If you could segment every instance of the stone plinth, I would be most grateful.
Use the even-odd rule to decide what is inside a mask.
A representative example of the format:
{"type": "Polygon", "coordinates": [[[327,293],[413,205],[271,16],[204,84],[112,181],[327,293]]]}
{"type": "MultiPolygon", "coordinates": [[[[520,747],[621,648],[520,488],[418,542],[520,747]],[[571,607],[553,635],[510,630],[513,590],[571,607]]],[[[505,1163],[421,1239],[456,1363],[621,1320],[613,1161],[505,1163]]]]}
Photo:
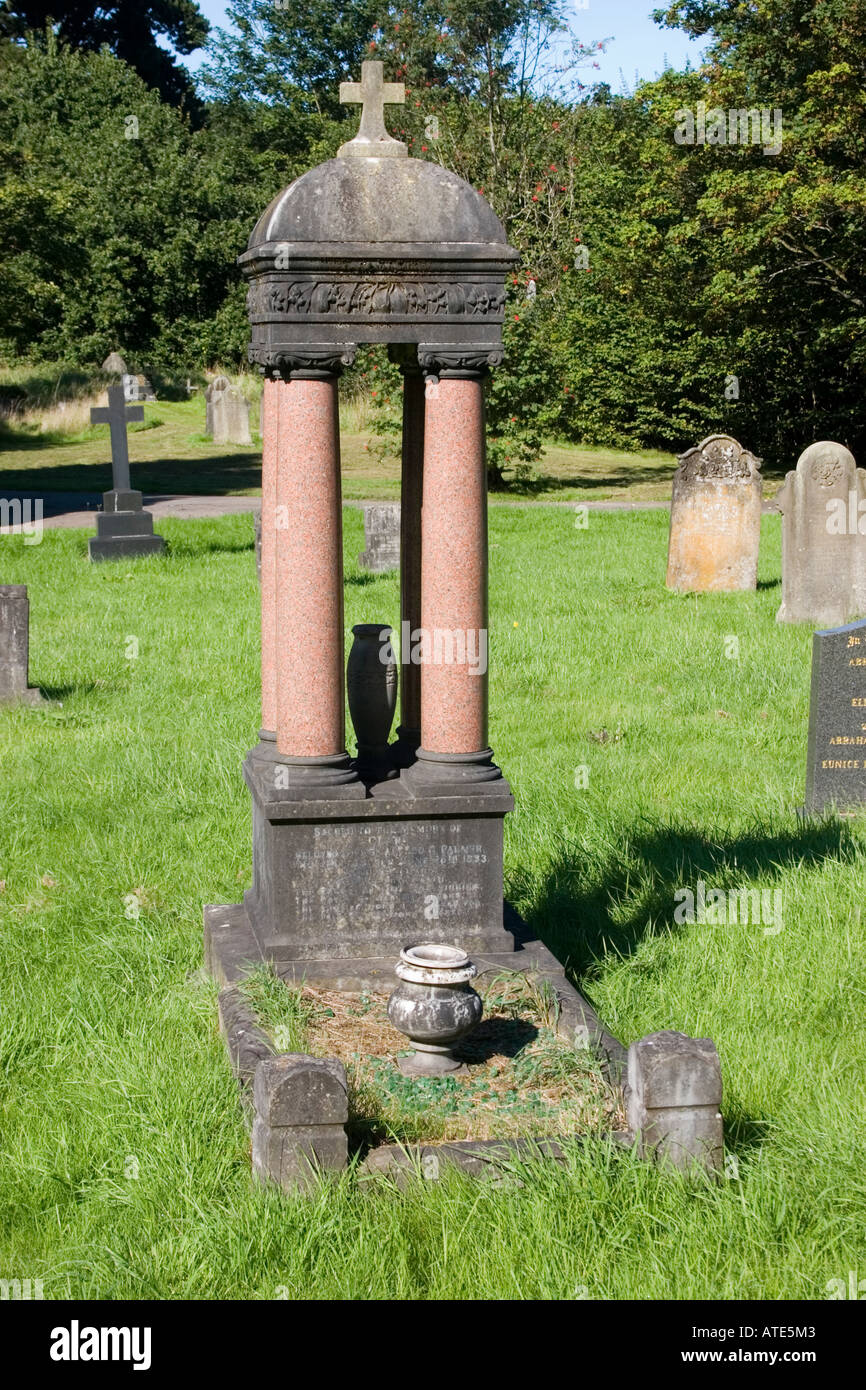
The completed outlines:
{"type": "Polygon", "coordinates": [[[29,644],[29,604],[27,587],[23,585],[0,585],[0,703],[9,703],[22,701],[33,704],[41,701],[40,690],[28,687],[29,644]]]}
{"type": "Polygon", "coordinates": [[[399,503],[376,503],[367,505],[363,508],[366,549],[358,556],[358,564],[372,573],[382,573],[398,568],[400,564],[400,521],[401,507],[399,503]]]}
{"type": "Polygon", "coordinates": [[[829,440],[810,445],[799,458],[796,469],[789,472],[776,500],[782,513],[782,603],[777,614],[777,621],[806,622],[832,628],[866,615],[866,471],[858,468],[848,448],[829,440]]]}
{"type": "Polygon", "coordinates": [[[503,820],[514,804],[507,782],[500,777],[497,795],[412,796],[400,782],[386,781],[375,786],[365,799],[312,799],[281,789],[280,759],[269,763],[255,749],[244,764],[244,775],[253,797],[253,886],[244,901],[263,957],[280,961],[398,955],[401,948],[423,935],[424,940],[463,946],[468,952],[513,951],[513,939],[503,926],[503,820]]]}
{"type": "Polygon", "coordinates": [[[680,456],[673,482],[666,586],[678,592],[693,592],[755,589],[760,535],[762,488],[759,460],[727,435],[714,435],[680,456]]]}
{"type": "Polygon", "coordinates": [[[142,508],[142,494],[134,490],[111,490],[103,495],[103,511],[96,515],[97,535],[88,542],[90,561],[121,560],[162,553],[165,548],[164,538],[154,534],[152,514],[142,508]]]}
{"type": "Polygon", "coordinates": [[[866,803],[866,620],[835,629],[818,631],[813,634],[812,670],[807,760],[805,811],[810,814],[820,814],[828,810],[862,809],[866,803]]]}

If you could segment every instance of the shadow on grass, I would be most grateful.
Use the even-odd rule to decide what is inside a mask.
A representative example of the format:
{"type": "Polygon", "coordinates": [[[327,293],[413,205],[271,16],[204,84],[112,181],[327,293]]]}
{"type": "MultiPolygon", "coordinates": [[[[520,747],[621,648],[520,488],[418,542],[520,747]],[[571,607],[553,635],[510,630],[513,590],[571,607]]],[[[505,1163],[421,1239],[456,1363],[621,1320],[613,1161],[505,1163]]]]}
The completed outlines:
{"type": "MultiPolygon", "coordinates": [[[[245,452],[204,455],[185,459],[170,458],[153,461],[131,461],[133,487],[143,492],[161,495],[218,495],[261,488],[261,456],[259,452],[245,452]]],[[[19,493],[100,493],[112,488],[111,462],[103,463],[56,465],[12,470],[8,478],[14,487],[6,487],[5,496],[13,497],[19,493]]],[[[0,451],[30,450],[47,447],[44,437],[34,440],[16,434],[14,443],[7,434],[0,437],[0,451]]]]}
{"type": "Polygon", "coordinates": [[[688,887],[695,894],[699,878],[714,888],[737,889],[750,886],[754,878],[778,878],[794,867],[816,864],[831,858],[849,862],[858,856],[861,847],[845,823],[829,819],[808,821],[788,831],[767,835],[757,832],[728,837],[700,830],[662,827],[651,830],[623,831],[621,850],[606,863],[587,871],[585,858],[578,852],[563,855],[550,866],[546,881],[526,915],[528,921],[572,975],[584,981],[597,977],[602,960],[611,953],[621,956],[631,955],[645,936],[677,929],[675,891],[688,887]]]}
{"type": "Polygon", "coordinates": [[[519,496],[533,497],[543,493],[562,491],[566,489],[628,488],[641,483],[656,483],[668,481],[668,472],[661,466],[654,467],[624,466],[620,471],[595,474],[556,475],[540,472],[524,479],[507,478],[499,485],[495,479],[489,479],[489,489],[492,500],[502,497],[519,496]]]}
{"type": "Polygon", "coordinates": [[[781,588],[781,577],[773,580],[758,580],[756,587],[758,591],[764,591],[774,589],[781,588]]]}

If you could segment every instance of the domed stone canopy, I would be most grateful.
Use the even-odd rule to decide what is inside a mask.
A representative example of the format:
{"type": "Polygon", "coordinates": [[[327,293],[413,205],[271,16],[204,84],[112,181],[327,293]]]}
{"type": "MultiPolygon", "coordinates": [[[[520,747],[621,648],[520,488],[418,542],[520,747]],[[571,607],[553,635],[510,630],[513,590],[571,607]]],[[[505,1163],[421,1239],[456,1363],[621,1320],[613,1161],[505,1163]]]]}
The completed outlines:
{"type": "Polygon", "coordinates": [[[274,199],[255,226],[248,243],[248,256],[281,241],[300,253],[303,243],[315,243],[323,255],[329,247],[333,254],[346,254],[350,246],[364,252],[387,245],[392,255],[445,257],[474,253],[478,259],[514,259],[501,223],[485,199],[463,180],[437,163],[412,159],[335,158],[300,176],[274,199]]]}
{"type": "Polygon", "coordinates": [[[359,135],[342,146],[337,156],[298,178],[274,199],[257,223],[239,262],[250,283],[247,299],[252,335],[249,357],[269,376],[291,376],[294,371],[335,370],[352,362],[358,343],[416,344],[418,365],[429,372],[485,369],[501,363],[506,273],[518,258],[493,210],[476,190],[436,162],[408,158],[405,144],[390,137],[382,119],[383,103],[403,101],[402,84],[383,84],[381,63],[363,63],[361,84],[341,84],[341,99],[364,103],[359,135]]]}

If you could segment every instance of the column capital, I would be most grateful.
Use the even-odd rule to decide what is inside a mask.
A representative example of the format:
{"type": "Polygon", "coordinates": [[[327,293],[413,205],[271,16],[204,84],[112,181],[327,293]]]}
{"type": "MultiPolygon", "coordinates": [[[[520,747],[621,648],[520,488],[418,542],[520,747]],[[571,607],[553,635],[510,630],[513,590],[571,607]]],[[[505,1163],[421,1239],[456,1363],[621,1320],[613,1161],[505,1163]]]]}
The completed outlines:
{"type": "Polygon", "coordinates": [[[249,358],[267,378],[275,380],[314,380],[338,377],[343,369],[353,364],[357,351],[357,344],[331,345],[304,344],[289,348],[250,348],[249,358]]]}
{"type": "Polygon", "coordinates": [[[504,355],[502,349],[485,347],[477,348],[460,345],[440,345],[420,344],[418,348],[418,362],[426,377],[436,377],[477,380],[485,378],[491,369],[501,365],[504,355]]]}

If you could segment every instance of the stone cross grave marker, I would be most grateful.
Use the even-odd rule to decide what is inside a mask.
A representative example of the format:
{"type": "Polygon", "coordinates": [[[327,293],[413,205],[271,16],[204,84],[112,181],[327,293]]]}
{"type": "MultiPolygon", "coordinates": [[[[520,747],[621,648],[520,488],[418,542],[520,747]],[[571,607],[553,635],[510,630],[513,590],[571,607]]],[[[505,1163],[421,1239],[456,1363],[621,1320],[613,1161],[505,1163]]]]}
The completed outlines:
{"type": "Polygon", "coordinates": [[[366,549],[357,557],[361,567],[375,573],[381,573],[400,567],[400,531],[401,509],[400,503],[369,504],[363,508],[366,549]]]}
{"type": "Polygon", "coordinates": [[[830,440],[811,444],[800,456],[796,469],[789,472],[776,500],[782,515],[782,601],[776,621],[809,622],[824,627],[835,627],[866,614],[866,471],[857,468],[854,457],[847,448],[830,440]]]}
{"type": "Polygon", "coordinates": [[[679,457],[673,482],[666,587],[679,592],[756,589],[762,498],[761,462],[729,435],[711,435],[679,457]]]}
{"type": "Polygon", "coordinates": [[[812,670],[807,759],[806,792],[804,811],[808,814],[819,814],[834,807],[843,813],[866,803],[866,624],[865,620],[832,629],[816,631],[813,635],[812,670]]]}
{"type": "Polygon", "coordinates": [[[0,585],[0,703],[23,701],[38,704],[41,700],[40,690],[28,687],[29,642],[29,604],[27,587],[23,585],[0,585]]]}
{"type": "Polygon", "coordinates": [[[132,558],[136,556],[161,552],[164,548],[164,539],[153,534],[153,518],[142,506],[142,494],[131,487],[127,439],[127,423],[144,420],[143,406],[126,404],[122,384],[108,387],[108,406],[91,408],[91,423],[109,423],[112,457],[112,489],[103,494],[103,511],[97,514],[97,536],[89,540],[89,554],[92,561],[132,558]]]}

